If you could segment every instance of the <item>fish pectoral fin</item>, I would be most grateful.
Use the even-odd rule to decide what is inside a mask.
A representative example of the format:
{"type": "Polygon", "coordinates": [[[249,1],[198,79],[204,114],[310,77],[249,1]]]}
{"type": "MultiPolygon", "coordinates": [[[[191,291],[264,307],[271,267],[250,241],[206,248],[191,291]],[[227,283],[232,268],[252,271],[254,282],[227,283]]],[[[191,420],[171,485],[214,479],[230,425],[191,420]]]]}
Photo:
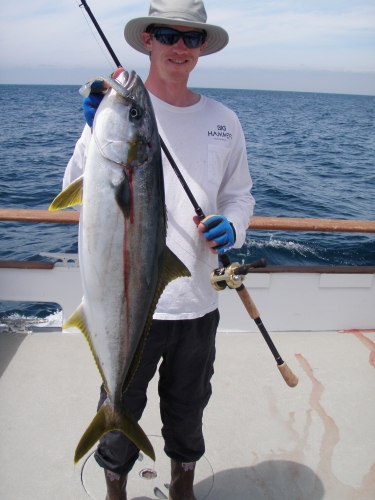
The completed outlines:
{"type": "Polygon", "coordinates": [[[74,460],[74,465],[88,452],[103,435],[110,431],[117,430],[123,433],[143,452],[155,462],[155,455],[153,447],[148,438],[142,429],[131,414],[124,407],[115,412],[106,400],[97,413],[80,440],[75,451],[74,460]]]}
{"type": "Polygon", "coordinates": [[[125,218],[129,219],[131,207],[131,198],[132,194],[127,175],[126,176],[126,172],[120,184],[116,186],[113,186],[116,201],[125,218]]]}
{"type": "Polygon", "coordinates": [[[94,348],[91,340],[91,336],[89,328],[86,319],[83,304],[81,303],[80,305],[73,313],[63,324],[62,328],[65,329],[73,327],[77,328],[82,332],[88,343],[93,357],[95,361],[97,367],[102,379],[104,387],[108,395],[108,386],[97,355],[94,348]]]}
{"type": "Polygon", "coordinates": [[[52,202],[48,209],[50,211],[54,211],[70,207],[76,205],[82,205],[83,185],[83,175],[82,175],[74,181],[68,186],[60,193],[56,197],[52,202]]]}

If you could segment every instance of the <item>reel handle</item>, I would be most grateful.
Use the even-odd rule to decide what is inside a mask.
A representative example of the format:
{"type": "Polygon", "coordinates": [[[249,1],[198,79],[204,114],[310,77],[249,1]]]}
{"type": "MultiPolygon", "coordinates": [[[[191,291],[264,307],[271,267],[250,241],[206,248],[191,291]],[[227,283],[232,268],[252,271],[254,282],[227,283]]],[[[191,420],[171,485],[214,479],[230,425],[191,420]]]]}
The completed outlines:
{"type": "Polygon", "coordinates": [[[248,274],[251,268],[263,268],[267,267],[267,261],[263,258],[261,259],[249,264],[245,264],[234,269],[234,274],[237,275],[244,275],[248,274]]]}

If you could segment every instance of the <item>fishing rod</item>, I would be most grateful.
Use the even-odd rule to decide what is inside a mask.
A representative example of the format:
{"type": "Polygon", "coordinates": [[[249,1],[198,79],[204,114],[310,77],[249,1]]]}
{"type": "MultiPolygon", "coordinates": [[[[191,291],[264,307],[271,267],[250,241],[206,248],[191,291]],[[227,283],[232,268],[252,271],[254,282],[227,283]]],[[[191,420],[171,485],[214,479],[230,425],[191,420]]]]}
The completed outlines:
{"type": "MultiPolygon", "coordinates": [[[[288,386],[294,387],[298,384],[298,379],[283,360],[279,354],[260,318],[259,313],[246,288],[243,284],[244,276],[248,273],[250,268],[261,267],[268,265],[264,259],[251,264],[241,266],[237,263],[231,264],[228,255],[222,254],[220,259],[224,267],[213,271],[211,274],[211,284],[218,291],[223,290],[226,286],[236,290],[239,296],[250,316],[254,320],[276,360],[280,372],[288,386]]],[[[159,135],[161,147],[191,202],[200,221],[205,220],[205,215],[196,200],[168,149],[163,140],[159,135]]],[[[115,54],[108,41],[87,4],[86,0],[82,0],[80,6],[84,7],[117,66],[117,67],[123,67],[115,54]]]]}

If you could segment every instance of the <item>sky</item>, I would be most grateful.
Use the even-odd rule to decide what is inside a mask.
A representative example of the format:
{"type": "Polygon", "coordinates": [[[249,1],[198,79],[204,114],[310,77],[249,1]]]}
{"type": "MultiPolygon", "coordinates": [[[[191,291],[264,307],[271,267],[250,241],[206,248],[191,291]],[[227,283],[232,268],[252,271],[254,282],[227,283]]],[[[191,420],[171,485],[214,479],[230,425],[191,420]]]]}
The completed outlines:
{"type": "MultiPolygon", "coordinates": [[[[233,88],[375,95],[375,0],[242,0],[205,0],[209,23],[219,25],[226,29],[230,38],[228,46],[219,53],[201,57],[188,82],[193,87],[233,88]]],[[[79,0],[0,0],[0,84],[82,84],[91,77],[110,74],[115,66],[88,17],[79,6],[79,0]]],[[[134,68],[144,80],[147,75],[149,61],[147,56],[137,52],[126,44],[123,35],[124,26],[129,19],[148,15],[149,2],[141,0],[86,0],[89,6],[123,66],[129,70],[134,68]]]]}

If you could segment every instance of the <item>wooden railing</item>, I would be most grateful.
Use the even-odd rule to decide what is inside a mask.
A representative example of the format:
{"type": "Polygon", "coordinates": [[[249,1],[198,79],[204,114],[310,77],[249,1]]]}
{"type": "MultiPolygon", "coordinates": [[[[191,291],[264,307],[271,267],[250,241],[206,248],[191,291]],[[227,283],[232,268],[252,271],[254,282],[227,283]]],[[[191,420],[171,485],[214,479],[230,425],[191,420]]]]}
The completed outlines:
{"type": "MultiPolygon", "coordinates": [[[[345,220],[323,219],[268,217],[255,217],[251,217],[250,230],[275,230],[298,231],[375,233],[375,221],[361,220],[345,220]]],[[[74,224],[79,223],[79,212],[71,210],[57,211],[51,212],[47,210],[19,209],[0,209],[0,221],[19,222],[74,224]]],[[[316,273],[334,273],[347,274],[352,273],[375,274],[375,266],[268,266],[264,269],[254,269],[250,272],[259,273],[301,272],[316,273]]],[[[53,269],[53,263],[41,261],[0,261],[0,268],[35,269],[53,269]]]]}
{"type": "MultiPolygon", "coordinates": [[[[251,218],[249,230],[274,230],[297,231],[330,232],[347,232],[370,233],[375,233],[375,221],[363,220],[318,219],[300,218],[266,217],[255,216],[251,218]]],[[[2,208],[0,211],[0,221],[51,223],[73,224],[79,222],[79,212],[71,210],[67,210],[56,212],[51,212],[47,210],[17,209],[6,209],[2,208]]]]}

